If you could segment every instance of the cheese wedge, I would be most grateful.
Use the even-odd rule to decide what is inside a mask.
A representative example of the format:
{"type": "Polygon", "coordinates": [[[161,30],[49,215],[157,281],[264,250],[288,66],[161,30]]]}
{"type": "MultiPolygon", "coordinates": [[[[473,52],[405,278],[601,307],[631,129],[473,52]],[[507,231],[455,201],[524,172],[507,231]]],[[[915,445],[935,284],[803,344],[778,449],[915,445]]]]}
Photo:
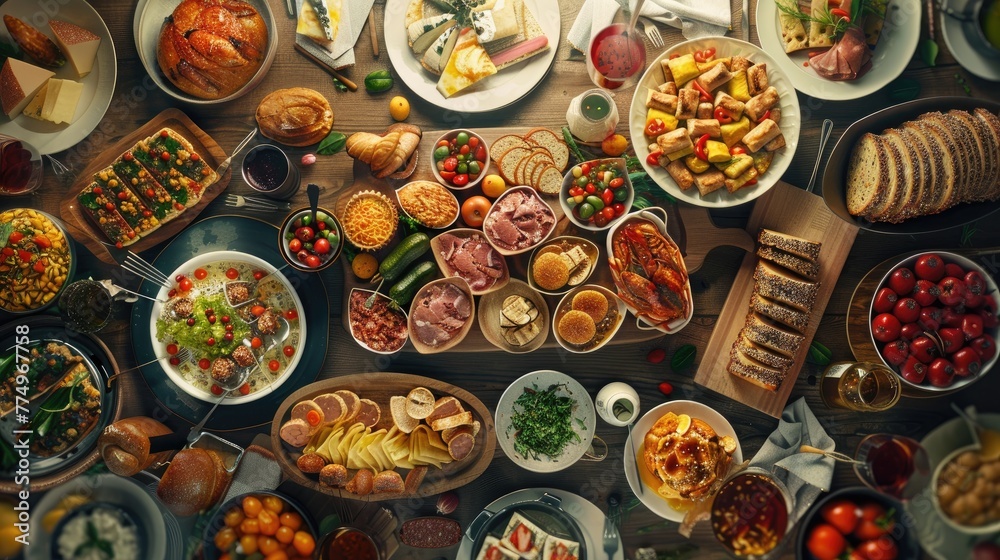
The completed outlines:
{"type": "Polygon", "coordinates": [[[438,91],[447,98],[483,79],[496,73],[497,71],[489,56],[479,42],[474,30],[470,28],[465,28],[461,30],[459,38],[443,71],[437,85],[438,91]]]}
{"type": "Polygon", "coordinates": [[[0,72],[0,105],[3,111],[8,117],[13,118],[18,114],[28,105],[38,92],[55,73],[13,58],[8,58],[0,72]]]}
{"type": "Polygon", "coordinates": [[[300,9],[296,29],[296,33],[303,35],[328,50],[332,50],[334,41],[337,35],[340,22],[342,5],[340,0],[303,0],[300,9]]]}
{"type": "MultiPolygon", "coordinates": [[[[785,52],[789,53],[809,47],[809,40],[803,21],[779,10],[779,20],[782,38],[785,48],[785,52]]],[[[797,9],[798,5],[797,0],[774,0],[790,8],[797,9]]]]}
{"type": "Polygon", "coordinates": [[[55,41],[68,58],[76,73],[78,78],[82,78],[91,72],[101,43],[101,38],[91,32],[72,23],[56,20],[50,20],[49,25],[52,30],[55,41]]]}
{"type": "Polygon", "coordinates": [[[43,86],[29,103],[22,111],[24,115],[37,119],[42,120],[42,112],[48,87],[48,82],[43,86]]]}
{"type": "Polygon", "coordinates": [[[437,28],[442,24],[454,18],[454,14],[443,14],[427,17],[417,21],[407,27],[407,37],[409,46],[413,47],[414,43],[424,34],[437,28]]]}

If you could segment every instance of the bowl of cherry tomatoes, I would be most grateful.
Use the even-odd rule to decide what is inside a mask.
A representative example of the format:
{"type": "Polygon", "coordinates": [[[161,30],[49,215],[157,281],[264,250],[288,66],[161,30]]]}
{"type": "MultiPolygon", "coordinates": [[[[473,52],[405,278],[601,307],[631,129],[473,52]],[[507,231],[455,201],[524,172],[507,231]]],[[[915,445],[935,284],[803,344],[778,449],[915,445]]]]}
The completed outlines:
{"type": "Polygon", "coordinates": [[[815,504],[803,517],[796,544],[796,559],[801,560],[834,560],[845,558],[852,560],[889,560],[919,558],[920,550],[915,528],[899,501],[864,487],[852,487],[834,491],[815,504]]]}
{"type": "Polygon", "coordinates": [[[450,189],[459,190],[465,190],[479,184],[486,175],[490,164],[489,148],[485,140],[479,135],[471,131],[463,129],[457,129],[445,133],[436,142],[432,153],[433,163],[432,169],[436,180],[450,189]]]}
{"type": "Polygon", "coordinates": [[[206,560],[233,560],[257,557],[279,557],[291,560],[314,558],[317,547],[317,531],[314,521],[301,506],[289,498],[276,492],[259,491],[238,496],[224,503],[210,519],[203,535],[203,552],[206,560]]]}
{"type": "Polygon", "coordinates": [[[344,238],[340,223],[332,211],[322,208],[318,208],[314,219],[311,209],[307,207],[292,212],[287,216],[279,229],[279,240],[282,255],[286,262],[294,268],[301,271],[314,272],[326,269],[338,259],[344,246],[344,238]]]}
{"type": "Polygon", "coordinates": [[[635,196],[634,189],[629,179],[625,160],[621,158],[603,158],[580,163],[574,166],[565,174],[559,198],[560,204],[565,214],[576,226],[589,231],[602,231],[607,229],[631,210],[635,196]]]}
{"type": "Polygon", "coordinates": [[[916,393],[934,396],[952,392],[969,385],[985,375],[997,362],[998,323],[997,310],[1000,305],[996,283],[990,274],[972,260],[954,253],[935,251],[915,254],[900,261],[884,275],[874,292],[869,312],[871,339],[883,362],[897,373],[906,387],[916,393]]]}

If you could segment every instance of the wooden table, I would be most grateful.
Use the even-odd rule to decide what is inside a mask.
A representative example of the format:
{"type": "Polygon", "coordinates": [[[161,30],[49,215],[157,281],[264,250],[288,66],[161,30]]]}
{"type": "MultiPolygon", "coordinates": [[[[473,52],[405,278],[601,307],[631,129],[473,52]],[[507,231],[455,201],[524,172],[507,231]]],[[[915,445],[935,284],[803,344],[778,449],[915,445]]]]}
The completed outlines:
{"type": "MultiPolygon", "coordinates": [[[[621,378],[639,390],[644,410],[665,400],[656,387],[664,379],[675,386],[671,399],[694,399],[717,409],[735,426],[746,456],[753,456],[778,423],[775,419],[693,384],[694,367],[678,372],[645,361],[646,352],[659,346],[669,354],[686,342],[704,350],[743,253],[728,247],[712,253],[701,270],[692,277],[697,315],[681,333],[640,344],[610,346],[590,355],[574,355],[552,349],[524,355],[446,353],[431,359],[409,352],[386,358],[363,351],[341,327],[341,293],[345,282],[339,266],[322,273],[331,306],[331,339],[321,378],[368,371],[396,371],[431,376],[473,391],[492,409],[509,382],[535,369],[556,369],[573,375],[593,394],[606,383],[621,378]]],[[[445,114],[412,95],[400,81],[388,94],[338,93],[329,76],[292,49],[293,21],[285,17],[284,1],[269,0],[277,17],[281,46],[268,76],[259,87],[237,102],[205,108],[181,107],[229,152],[253,125],[253,108],[270,90],[300,84],[320,90],[331,102],[336,116],[335,129],[347,133],[363,130],[377,131],[391,123],[387,105],[392,95],[407,95],[413,108],[409,121],[428,130],[464,127],[563,125],[569,100],[591,86],[581,58],[564,39],[583,1],[561,0],[562,36],[550,75],[537,89],[510,109],[489,115],[445,114]]],[[[95,154],[175,102],[151,83],[139,62],[132,36],[133,2],[118,0],[94,3],[116,40],[119,76],[111,108],[97,129],[81,144],[55,156],[78,173],[95,154]]],[[[808,364],[799,377],[791,399],[805,398],[842,451],[851,452],[863,435],[881,430],[919,438],[952,416],[948,401],[995,411],[1000,376],[994,375],[950,399],[905,399],[887,413],[864,414],[828,409],[821,401],[816,382],[822,368],[808,364]]],[[[532,474],[517,467],[498,449],[493,464],[479,479],[459,490],[461,505],[454,515],[465,527],[479,510],[492,500],[516,489],[549,486],[577,493],[605,509],[607,496],[616,493],[631,500],[621,461],[626,432],[599,421],[597,433],[608,442],[611,455],[602,463],[579,463],[556,476],[532,474]]],[[[933,235],[892,237],[860,232],[819,328],[817,339],[831,349],[835,360],[852,358],[845,333],[845,316],[855,284],[875,264],[904,251],[961,246],[961,227],[933,235]]],[[[893,104],[883,90],[864,99],[844,102],[822,101],[798,94],[804,111],[798,156],[782,179],[792,184],[805,186],[814,161],[822,118],[830,117],[836,123],[827,154],[847,125],[875,110],[893,104]]],[[[960,68],[943,46],[937,67],[930,68],[915,55],[904,75],[920,82],[923,96],[965,94],[956,76],[963,78],[974,97],[1000,100],[996,85],[979,79],[960,68]]],[[[670,550],[686,541],[676,533],[676,524],[660,524],[660,519],[641,506],[630,512],[621,532],[629,557],[641,545],[670,550]]],[[[303,169],[303,182],[316,182],[325,187],[320,202],[332,201],[339,189],[351,186],[352,159],[342,154],[303,169]]],[[[124,416],[156,415],[182,431],[188,427],[159,406],[139,377],[129,377],[122,387],[140,397],[126,403],[124,416]]],[[[0,199],[0,210],[27,204],[56,214],[66,188],[48,169],[44,187],[30,198],[0,199]]],[[[359,83],[372,70],[390,68],[383,39],[380,59],[374,59],[367,29],[357,44],[357,65],[344,73],[359,83]]],[[[135,365],[125,319],[101,333],[123,368],[135,365]]],[[[401,518],[433,514],[434,499],[387,502],[401,518]]],[[[726,557],[704,524],[692,536],[700,558],[726,557]]],[[[971,247],[1000,246],[1000,229],[992,222],[976,224],[971,247]]],[[[114,271],[81,248],[79,276],[109,277],[114,271]]],[[[749,205],[715,213],[718,221],[738,223],[749,214],[749,205]]],[[[848,467],[837,466],[836,487],[860,484],[848,467]]],[[[233,213],[220,199],[212,203],[202,216],[233,213]]],[[[683,40],[678,30],[660,26],[668,46],[683,40]]],[[[631,92],[615,95],[621,115],[627,115],[631,92]]],[[[246,194],[249,189],[236,174],[228,191],[246,194]]],[[[258,431],[229,434],[238,443],[247,444],[258,431]]],[[[385,2],[380,0],[375,7],[380,38],[385,2]]],[[[733,0],[733,28],[739,30],[740,1],[733,0]]],[[[431,558],[437,555],[402,553],[396,558],[431,558]]],[[[304,189],[293,200],[293,206],[306,204],[304,189]]],[[[302,496],[301,488],[285,484],[286,491],[302,496]]],[[[589,527],[597,541],[602,528],[589,527]]],[[[277,224],[281,217],[275,213],[266,217],[277,224]]],[[[624,118],[618,130],[628,136],[624,118]]],[[[159,247],[145,253],[152,259],[159,247]]],[[[293,149],[296,158],[306,151],[293,149]]]]}

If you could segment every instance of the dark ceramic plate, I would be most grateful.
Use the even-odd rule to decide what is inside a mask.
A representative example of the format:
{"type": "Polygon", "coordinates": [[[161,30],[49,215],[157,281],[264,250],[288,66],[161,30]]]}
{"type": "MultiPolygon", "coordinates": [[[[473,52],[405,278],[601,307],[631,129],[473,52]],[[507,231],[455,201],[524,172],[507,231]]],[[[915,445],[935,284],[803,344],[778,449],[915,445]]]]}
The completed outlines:
{"type": "Polygon", "coordinates": [[[869,132],[878,133],[931,111],[970,110],[981,107],[995,113],[1000,112],[1000,102],[975,99],[968,97],[932,97],[903,103],[876,112],[852,124],[841,136],[832,152],[823,176],[823,196],[829,209],[840,218],[865,230],[886,234],[916,234],[929,233],[960,226],[986,217],[1000,210],[1000,201],[965,204],[959,205],[939,214],[910,219],[900,224],[875,223],[850,215],[846,206],[846,174],[851,152],[862,135],[869,132]]]}
{"type": "MultiPolygon", "coordinates": [[[[298,272],[285,268],[284,273],[296,290],[305,311],[298,320],[305,320],[309,339],[308,349],[288,379],[267,397],[238,406],[221,406],[213,413],[205,430],[230,431],[253,427],[268,423],[278,406],[288,395],[317,377],[325,359],[329,334],[329,304],[320,275],[298,272]]],[[[277,268],[285,264],[275,240],[278,231],[276,227],[258,219],[236,216],[216,216],[200,221],[183,230],[152,262],[160,271],[172,271],[196,254],[224,250],[245,252],[261,258],[277,268]]],[[[160,406],[192,423],[199,421],[214,404],[189,395],[170,380],[157,361],[140,369],[143,378],[154,394],[160,406]]],[[[145,363],[156,359],[149,332],[149,321],[153,303],[142,298],[133,306],[131,330],[136,363],[145,363]]],[[[138,291],[152,297],[160,290],[158,285],[143,280],[138,291]]]]}

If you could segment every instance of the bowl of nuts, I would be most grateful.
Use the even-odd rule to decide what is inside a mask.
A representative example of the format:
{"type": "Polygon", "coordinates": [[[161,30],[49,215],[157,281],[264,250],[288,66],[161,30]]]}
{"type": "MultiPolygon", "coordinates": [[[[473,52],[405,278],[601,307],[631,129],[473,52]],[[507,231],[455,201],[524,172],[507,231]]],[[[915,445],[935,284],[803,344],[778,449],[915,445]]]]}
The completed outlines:
{"type": "Polygon", "coordinates": [[[69,284],[75,270],[76,260],[75,248],[63,224],[56,218],[44,212],[28,208],[15,208],[0,212],[0,310],[13,314],[25,314],[39,311],[53,304],[64,287],[69,284]]]}

